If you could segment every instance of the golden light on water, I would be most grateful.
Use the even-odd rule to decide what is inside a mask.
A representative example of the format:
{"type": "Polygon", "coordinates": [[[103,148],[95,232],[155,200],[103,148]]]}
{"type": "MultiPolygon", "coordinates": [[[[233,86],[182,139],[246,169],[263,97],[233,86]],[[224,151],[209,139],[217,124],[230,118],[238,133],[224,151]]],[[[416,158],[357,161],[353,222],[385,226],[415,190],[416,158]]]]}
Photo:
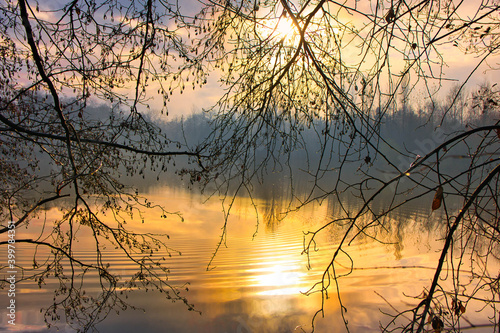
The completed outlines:
{"type": "Polygon", "coordinates": [[[302,287],[305,281],[306,274],[303,271],[303,267],[295,264],[290,264],[286,262],[281,263],[279,262],[271,262],[271,266],[256,270],[253,277],[254,286],[262,290],[256,293],[259,295],[298,295],[301,291],[305,291],[302,287]]]}
{"type": "MultiPolygon", "coordinates": [[[[321,293],[303,295],[320,280],[324,269],[331,259],[332,249],[338,241],[334,228],[319,238],[310,262],[303,252],[304,231],[313,230],[337,214],[335,208],[327,202],[310,206],[299,212],[291,212],[282,219],[267,218],[273,212],[280,213],[285,206],[279,202],[253,198],[254,208],[249,198],[237,198],[227,226],[227,242],[220,249],[207,271],[207,265],[220,238],[223,217],[219,200],[206,201],[203,197],[186,192],[167,188],[161,188],[148,194],[154,202],[165,204],[167,209],[183,211],[184,220],[172,215],[166,219],[160,218],[160,212],[153,210],[144,212],[145,222],[130,220],[138,231],[170,234],[168,245],[183,254],[174,253],[167,263],[170,269],[168,280],[174,285],[183,285],[189,280],[189,291],[185,295],[203,315],[194,314],[191,318],[182,306],[173,307],[159,295],[137,291],[134,300],[147,311],[127,312],[136,322],[155,322],[158,327],[180,321],[192,324],[186,331],[197,331],[201,327],[211,327],[207,332],[230,331],[268,332],[291,331],[297,326],[309,328],[311,317],[321,305],[321,293]],[[218,330],[221,322],[227,323],[223,330],[218,330]],[[260,223],[256,234],[256,219],[258,215],[260,223]]],[[[423,269],[387,270],[385,266],[432,267],[436,261],[436,253],[422,254],[420,248],[407,245],[396,256],[390,244],[362,243],[349,245],[349,254],[354,263],[355,268],[348,277],[339,280],[344,305],[349,308],[349,320],[354,332],[366,332],[365,328],[378,327],[379,309],[390,311],[386,303],[376,293],[395,305],[401,305],[402,291],[417,296],[428,283],[432,270],[423,269]]],[[[51,299],[52,287],[40,288],[27,283],[19,286],[25,312],[39,312],[39,307],[51,299]],[[28,308],[28,298],[32,305],[28,308]]],[[[325,301],[326,318],[318,321],[318,332],[338,332],[337,327],[342,327],[336,293],[332,292],[329,300],[325,301]]],[[[124,255],[110,247],[104,256],[112,271],[124,278],[132,276],[136,271],[124,255]]],[[[89,261],[96,256],[91,241],[82,235],[74,255],[89,261]]],[[[88,275],[86,280],[89,284],[89,292],[97,293],[100,289],[98,276],[88,275]]],[[[349,271],[349,260],[341,256],[336,272],[341,276],[349,271]]],[[[28,268],[33,262],[32,252],[28,251],[18,258],[28,268]]],[[[54,220],[61,211],[55,208],[47,211],[44,217],[48,220],[54,220]]],[[[112,325],[118,327],[122,323],[111,318],[112,325]]],[[[37,260],[41,261],[44,257],[39,252],[37,260]]],[[[38,320],[35,324],[43,326],[43,320],[38,320]]],[[[18,236],[30,236],[24,232],[18,236]]]]}

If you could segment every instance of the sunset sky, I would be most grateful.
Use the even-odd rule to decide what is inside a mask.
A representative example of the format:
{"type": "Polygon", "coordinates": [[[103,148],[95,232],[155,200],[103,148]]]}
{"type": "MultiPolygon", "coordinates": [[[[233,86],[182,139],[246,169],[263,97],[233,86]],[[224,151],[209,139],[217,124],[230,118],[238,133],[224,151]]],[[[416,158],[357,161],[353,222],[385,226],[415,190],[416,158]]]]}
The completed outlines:
{"type": "MultiPolygon", "coordinates": [[[[182,94],[175,89],[168,106],[169,119],[190,114],[208,109],[214,105],[222,95],[227,87],[220,83],[221,71],[212,67],[208,77],[207,84],[202,88],[191,89],[191,85],[187,85],[182,94]]],[[[446,96],[450,88],[454,85],[463,83],[481,60],[482,55],[472,54],[464,54],[463,47],[455,47],[445,38],[436,45],[437,49],[446,65],[442,68],[444,81],[428,79],[428,86],[432,92],[440,89],[440,93],[436,97],[446,96]]],[[[368,36],[370,29],[369,22],[365,17],[354,12],[338,11],[338,7],[333,3],[324,7],[331,11],[337,21],[359,31],[359,36],[357,40],[350,35],[344,35],[342,27],[336,28],[343,44],[349,44],[341,46],[342,61],[355,68],[360,60],[359,37],[368,36]]],[[[479,84],[488,83],[493,84],[498,82],[496,71],[490,69],[499,67],[500,58],[496,55],[489,57],[469,79],[468,89],[473,89],[479,84]]],[[[278,29],[272,33],[278,36],[283,36],[283,23],[287,19],[281,14],[282,8],[278,4],[278,10],[270,13],[267,8],[258,10],[257,15],[265,18],[276,17],[275,21],[264,21],[272,27],[274,23],[278,29]]],[[[39,18],[55,22],[60,12],[45,12],[43,11],[63,7],[67,2],[59,0],[40,4],[40,10],[37,14],[39,18]]],[[[162,96],[157,94],[158,86],[153,82],[149,82],[147,94],[147,101],[153,113],[158,112],[163,106],[162,96]]],[[[391,72],[394,79],[405,67],[403,56],[412,56],[403,49],[403,53],[396,52],[390,53],[389,59],[391,72]]],[[[472,18],[478,5],[476,1],[471,0],[463,2],[457,13],[462,18],[472,18]]],[[[412,102],[421,105],[428,100],[428,91],[420,84],[411,94],[412,102]]],[[[196,12],[196,8],[200,6],[200,2],[192,0],[182,0],[180,4],[181,12],[192,14],[196,12]]],[[[369,2],[352,1],[345,4],[357,9],[359,12],[374,13],[375,8],[369,8],[369,2]]],[[[370,68],[379,60],[372,56],[364,59],[360,69],[370,68]]],[[[424,68],[427,75],[439,75],[440,67],[438,63],[431,68],[424,68]]],[[[117,91],[124,93],[129,93],[134,90],[133,79],[129,85],[117,91]]],[[[435,35],[440,36],[448,32],[434,27],[435,35]]],[[[440,60],[437,54],[429,53],[431,62],[440,60]]],[[[380,9],[377,15],[381,18],[388,7],[380,9]]],[[[484,44],[489,42],[490,35],[484,38],[484,44]]],[[[415,74],[409,74],[413,82],[416,78],[415,74]]],[[[417,41],[420,48],[426,41],[417,41]]],[[[175,25],[172,21],[170,29],[175,29],[175,25]]],[[[302,15],[306,15],[309,10],[305,10],[302,15]]],[[[382,76],[381,82],[388,79],[382,76]]],[[[320,29],[312,25],[311,29],[320,29]]],[[[401,49],[406,47],[401,43],[401,49]]],[[[297,5],[297,10],[301,7],[297,5]]]]}

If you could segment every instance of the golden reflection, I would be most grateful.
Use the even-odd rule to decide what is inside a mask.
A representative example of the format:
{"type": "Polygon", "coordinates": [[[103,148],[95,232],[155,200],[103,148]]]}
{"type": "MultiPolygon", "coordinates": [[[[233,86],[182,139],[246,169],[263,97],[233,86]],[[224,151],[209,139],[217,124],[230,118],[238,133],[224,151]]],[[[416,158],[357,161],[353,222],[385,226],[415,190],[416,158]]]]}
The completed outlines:
{"type": "MultiPolygon", "coordinates": [[[[152,209],[143,211],[144,224],[138,216],[127,222],[130,227],[139,232],[163,233],[171,235],[166,244],[182,254],[172,251],[172,257],[167,257],[166,265],[170,268],[169,282],[175,285],[182,285],[187,281],[191,282],[186,296],[203,313],[203,317],[211,321],[231,315],[252,318],[243,322],[252,331],[258,331],[274,322],[269,318],[292,318],[294,325],[307,325],[312,315],[321,303],[321,294],[304,295],[315,283],[321,280],[323,269],[331,259],[332,250],[341,234],[341,227],[333,228],[317,240],[317,251],[311,254],[310,263],[307,256],[302,254],[304,231],[313,230],[342,213],[328,201],[312,204],[297,212],[291,212],[278,220],[265,218],[271,212],[278,215],[288,206],[278,198],[236,198],[227,227],[227,241],[217,254],[209,271],[207,265],[220,238],[224,221],[220,202],[217,197],[207,201],[203,196],[177,189],[162,187],[150,191],[147,196],[154,203],[163,204],[167,210],[182,212],[183,220],[175,215],[162,218],[160,210],[152,209]],[[256,220],[261,223],[256,233],[256,220]],[[313,267],[307,270],[308,262],[313,267]]],[[[389,245],[367,242],[352,244],[349,248],[349,254],[354,263],[354,269],[348,277],[339,280],[344,302],[355,316],[348,319],[354,325],[377,325],[378,309],[386,305],[374,292],[381,294],[390,304],[399,304],[402,290],[411,294],[419,294],[429,278],[428,270],[416,269],[397,270],[383,268],[402,266],[433,267],[437,256],[433,253],[424,256],[418,248],[406,245],[401,251],[402,260],[395,257],[389,245]],[[379,268],[377,263],[384,263],[379,268]]],[[[112,271],[124,278],[130,277],[135,271],[123,255],[109,247],[105,257],[112,271]]],[[[341,324],[337,322],[339,306],[334,294],[326,304],[328,319],[324,320],[324,325],[341,324]]],[[[76,256],[90,258],[93,254],[92,242],[83,237],[78,239],[76,256]]],[[[156,304],[158,309],[163,309],[166,304],[148,294],[138,300],[147,302],[149,312],[152,304],[156,304]]],[[[45,218],[49,220],[56,219],[61,212],[57,209],[46,210],[45,218]]],[[[38,286],[24,285],[22,290],[25,295],[38,286]]],[[[93,277],[88,281],[92,288],[98,285],[98,279],[93,277]]],[[[339,265],[337,273],[344,274],[350,270],[339,265]]],[[[183,308],[179,307],[175,317],[184,315],[183,308]]],[[[342,259],[339,263],[348,267],[351,261],[342,259]]],[[[33,263],[28,256],[24,264],[28,266],[33,263]]],[[[416,243],[423,244],[419,238],[416,243]]],[[[323,322],[317,322],[320,328],[323,322]]],[[[47,294],[38,293],[41,297],[47,294]]]]}
{"type": "Polygon", "coordinates": [[[304,284],[306,275],[303,271],[303,267],[297,264],[275,263],[271,257],[270,260],[270,266],[262,269],[256,270],[252,279],[254,283],[253,286],[263,290],[256,293],[262,295],[295,295],[300,293],[304,284]]]}

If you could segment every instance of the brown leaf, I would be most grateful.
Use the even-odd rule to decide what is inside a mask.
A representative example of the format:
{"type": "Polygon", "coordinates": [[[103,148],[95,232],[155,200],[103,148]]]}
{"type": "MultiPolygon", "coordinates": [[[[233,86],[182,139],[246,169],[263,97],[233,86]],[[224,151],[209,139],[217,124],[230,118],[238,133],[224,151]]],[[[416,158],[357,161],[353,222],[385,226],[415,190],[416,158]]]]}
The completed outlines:
{"type": "Polygon", "coordinates": [[[465,307],[460,300],[453,300],[452,305],[452,310],[454,310],[455,314],[455,315],[459,316],[465,312],[466,311],[465,307]]]}
{"type": "Polygon", "coordinates": [[[436,191],[434,198],[432,202],[432,209],[433,211],[439,208],[440,208],[442,202],[443,196],[443,190],[442,186],[439,186],[436,191]]]}
{"type": "Polygon", "coordinates": [[[393,9],[394,8],[390,8],[388,12],[385,17],[386,22],[389,23],[393,22],[395,19],[396,18],[395,13],[393,9]]]}
{"type": "Polygon", "coordinates": [[[496,130],[498,138],[500,139],[500,128],[497,128],[496,130]]]}
{"type": "Polygon", "coordinates": [[[435,333],[441,333],[442,329],[444,328],[444,324],[442,320],[437,316],[434,316],[431,323],[432,327],[433,328],[435,333]]]}

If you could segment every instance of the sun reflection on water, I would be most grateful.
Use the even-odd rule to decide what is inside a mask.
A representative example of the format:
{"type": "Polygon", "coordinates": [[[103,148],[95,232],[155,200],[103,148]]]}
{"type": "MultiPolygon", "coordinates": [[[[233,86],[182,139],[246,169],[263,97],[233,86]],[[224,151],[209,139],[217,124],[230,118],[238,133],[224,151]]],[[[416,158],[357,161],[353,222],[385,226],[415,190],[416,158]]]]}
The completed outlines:
{"type": "MultiPolygon", "coordinates": [[[[282,219],[271,218],[288,207],[279,201],[254,199],[255,209],[248,198],[239,198],[235,201],[233,214],[227,225],[227,241],[217,254],[211,267],[207,271],[207,265],[220,237],[223,215],[219,201],[214,200],[207,202],[201,197],[165,188],[149,194],[154,202],[163,203],[174,211],[182,211],[184,220],[172,216],[167,219],[160,218],[159,212],[149,211],[144,214],[145,223],[130,221],[139,231],[170,234],[168,245],[182,253],[168,258],[169,282],[176,285],[182,285],[187,281],[191,282],[186,296],[204,315],[191,318],[185,312],[185,308],[166,305],[162,297],[139,292],[134,300],[138,305],[147,308],[148,315],[130,312],[130,318],[140,322],[154,322],[159,326],[150,330],[159,332],[166,326],[181,320],[186,327],[178,332],[198,331],[202,328],[211,327],[205,332],[219,332],[222,324],[226,325],[222,331],[233,332],[239,327],[248,331],[263,332],[292,331],[298,325],[308,325],[312,316],[321,304],[321,294],[303,295],[320,280],[324,269],[331,258],[331,250],[336,244],[336,231],[327,232],[323,238],[318,239],[317,251],[311,254],[311,263],[303,253],[304,231],[311,230],[332,218],[335,208],[326,202],[308,207],[299,213],[293,212],[282,219]],[[257,216],[260,223],[255,237],[257,216]],[[308,270],[309,263],[313,269],[308,270]]],[[[349,253],[357,268],[348,277],[340,280],[344,303],[349,309],[349,320],[355,332],[368,332],[365,327],[378,327],[379,309],[388,306],[374,292],[380,293],[393,304],[399,304],[402,290],[411,294],[418,294],[429,281],[428,270],[388,270],[376,266],[381,262],[384,266],[413,265],[434,267],[435,254],[423,255],[419,249],[407,246],[402,249],[404,260],[395,256],[389,245],[367,243],[350,245],[349,253]]],[[[327,319],[318,323],[318,332],[337,332],[336,327],[340,327],[338,300],[334,292],[325,304],[327,319]]],[[[40,289],[36,286],[24,284],[18,288],[34,305],[29,308],[27,304],[23,311],[32,311],[51,297],[51,288],[40,289]]],[[[123,277],[130,276],[135,272],[124,256],[111,249],[104,256],[111,265],[110,269],[123,277]]],[[[80,241],[77,256],[86,260],[95,256],[91,248],[87,248],[84,236],[80,241]]],[[[99,290],[97,277],[91,277],[91,293],[99,290]]],[[[117,332],[122,322],[109,320],[109,325],[117,332]]],[[[51,218],[57,214],[57,210],[51,210],[45,215],[51,218]]],[[[26,266],[33,264],[28,255],[25,261],[26,266]]],[[[342,258],[341,265],[348,265],[349,261],[342,258]]]]}
{"type": "Polygon", "coordinates": [[[298,294],[303,291],[304,279],[307,275],[302,272],[303,268],[298,265],[292,265],[284,263],[273,263],[271,258],[270,266],[262,269],[256,270],[252,279],[252,286],[256,287],[261,290],[256,293],[259,295],[291,295],[298,294]]]}

